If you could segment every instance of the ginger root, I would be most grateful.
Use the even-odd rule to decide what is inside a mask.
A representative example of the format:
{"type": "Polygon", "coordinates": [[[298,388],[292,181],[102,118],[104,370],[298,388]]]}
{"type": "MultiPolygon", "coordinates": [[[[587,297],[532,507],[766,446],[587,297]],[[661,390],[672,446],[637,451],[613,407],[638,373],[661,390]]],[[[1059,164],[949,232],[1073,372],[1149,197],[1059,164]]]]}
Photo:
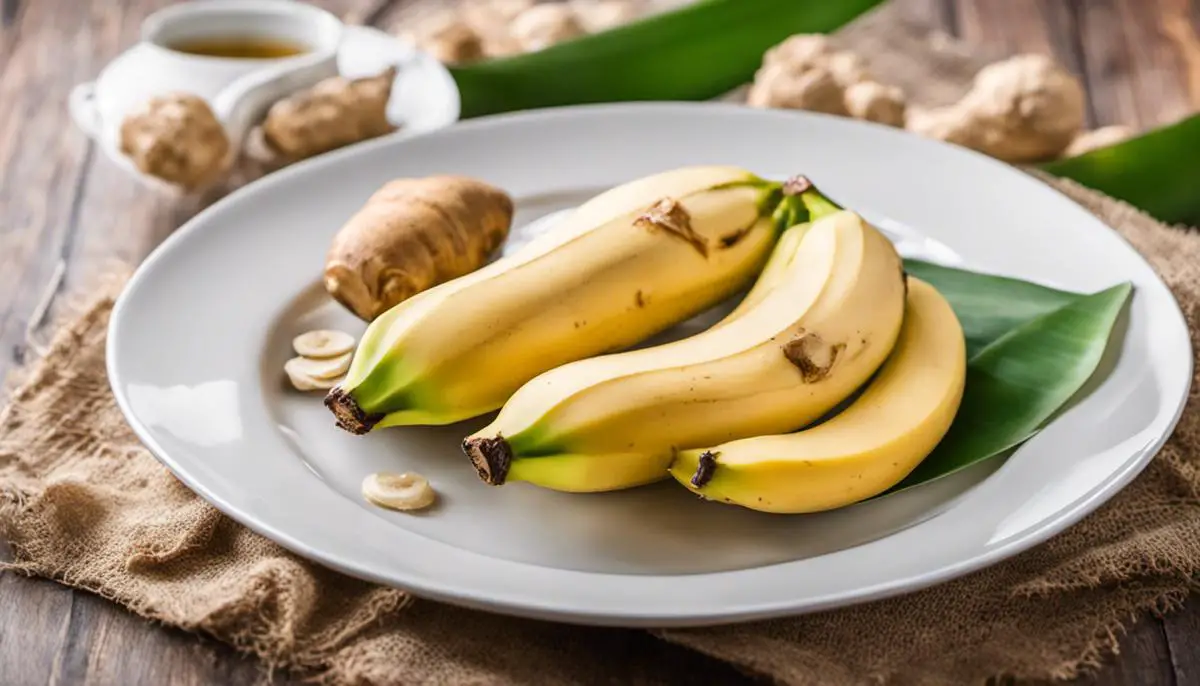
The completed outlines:
{"type": "Polygon", "coordinates": [[[1084,121],[1084,93],[1079,81],[1047,57],[1040,55],[1020,55],[985,67],[977,75],[970,91],[957,104],[909,117],[908,128],[920,134],[965,146],[1011,163],[1031,162],[1056,157],[1068,146],[1082,128],[1084,121]]]}
{"type": "Polygon", "coordinates": [[[1121,125],[1111,125],[1079,133],[1063,152],[1062,157],[1072,157],[1084,154],[1093,150],[1116,144],[1133,136],[1135,132],[1132,128],[1121,125]]]}
{"type": "Polygon", "coordinates": [[[648,12],[646,0],[560,0],[553,2],[538,2],[534,0],[464,0],[456,10],[445,10],[407,34],[414,43],[443,63],[460,64],[487,58],[502,57],[541,50],[558,43],[590,33],[596,33],[636,20],[648,12]]]}
{"type": "Polygon", "coordinates": [[[204,99],[188,93],[172,93],[151,98],[124,118],[120,128],[120,148],[134,163],[141,172],[191,191],[214,180],[224,170],[231,145],[223,126],[204,99]]]}
{"type": "Polygon", "coordinates": [[[873,81],[862,81],[847,88],[844,95],[846,109],[852,117],[896,127],[902,127],[906,119],[906,104],[903,92],[897,87],[884,85],[873,81]]]}
{"type": "Polygon", "coordinates": [[[545,3],[535,5],[516,16],[510,24],[510,30],[513,37],[525,51],[538,51],[567,40],[583,35],[585,31],[573,10],[564,3],[545,3]]]}
{"type": "Polygon", "coordinates": [[[781,62],[767,65],[760,69],[748,94],[747,102],[751,107],[799,109],[845,116],[844,91],[832,73],[823,67],[815,67],[797,70],[793,65],[781,62]]]}
{"type": "Polygon", "coordinates": [[[857,54],[847,51],[840,51],[828,55],[821,64],[831,72],[841,87],[847,89],[856,84],[873,80],[862,58],[857,54]]]}
{"type": "Polygon", "coordinates": [[[763,63],[764,67],[777,64],[787,64],[799,71],[818,66],[823,66],[827,58],[836,51],[829,38],[822,34],[796,34],[771,48],[764,54],[763,63]]]}
{"type": "Polygon", "coordinates": [[[351,80],[344,77],[331,77],[306,90],[276,102],[269,110],[261,127],[265,142],[270,151],[290,161],[302,159],[344,146],[393,132],[397,129],[387,119],[386,108],[396,70],[392,66],[379,75],[351,80]]]}
{"type": "Polygon", "coordinates": [[[535,0],[476,0],[465,9],[486,8],[497,15],[501,21],[506,23],[511,21],[519,15],[530,8],[535,4],[535,0]]]}
{"type": "Polygon", "coordinates": [[[641,0],[572,0],[571,5],[579,21],[586,31],[590,33],[595,33],[607,30],[633,21],[641,16],[644,10],[641,4],[641,0]]]}
{"type": "Polygon", "coordinates": [[[897,89],[872,84],[872,88],[859,88],[851,99],[849,89],[873,80],[862,58],[855,53],[836,48],[830,39],[822,34],[796,34],[771,48],[764,54],[762,65],[756,74],[748,96],[748,104],[757,107],[800,109],[844,116],[848,115],[888,122],[903,118],[903,94],[897,89]],[[898,106],[901,114],[895,114],[898,106]]]}
{"type": "MultiPolygon", "coordinates": [[[[462,64],[479,60],[485,56],[485,39],[479,27],[452,12],[445,12],[436,15],[419,26],[410,37],[414,43],[444,64],[462,64]]],[[[475,21],[481,24],[485,21],[484,15],[480,14],[475,21]]]]}
{"type": "Polygon", "coordinates": [[[458,176],[395,179],[377,190],[335,236],[326,257],[323,284],[332,297],[368,322],[411,296],[481,267],[508,235],[514,211],[513,200],[502,190],[475,179],[458,176]]]}
{"type": "Polygon", "coordinates": [[[461,20],[476,33],[481,43],[482,55],[470,59],[482,57],[502,57],[522,53],[521,46],[511,34],[509,24],[517,15],[533,6],[532,0],[474,0],[463,5],[460,11],[461,20]]]}

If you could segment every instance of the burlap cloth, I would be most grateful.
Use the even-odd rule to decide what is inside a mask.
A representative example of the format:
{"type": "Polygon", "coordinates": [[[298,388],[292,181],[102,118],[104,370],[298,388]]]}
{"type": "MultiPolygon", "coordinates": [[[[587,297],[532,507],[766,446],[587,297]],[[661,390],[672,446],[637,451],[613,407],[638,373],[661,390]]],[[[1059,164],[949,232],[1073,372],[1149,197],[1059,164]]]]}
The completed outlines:
{"type": "MultiPolygon", "coordinates": [[[[705,682],[722,676],[677,643],[786,684],[930,683],[969,684],[997,675],[1045,679],[1073,677],[1115,648],[1120,628],[1141,612],[1172,607],[1196,584],[1200,558],[1200,409],[1194,392],[1178,430],[1142,475],[1098,512],[1046,544],[987,570],[909,596],[804,617],[704,629],[655,631],[656,641],[628,630],[587,628],[508,618],[408,597],[402,592],[353,580],[303,560],[236,524],[185,488],[138,443],[114,403],[105,374],[103,342],[116,286],[58,331],[47,355],[28,370],[0,419],[0,534],[11,542],[16,569],[101,593],[145,617],[206,634],[260,656],[269,665],[294,669],[331,683],[626,683],[705,682]]],[[[1046,179],[1119,232],[1150,260],[1180,300],[1192,331],[1200,330],[1200,235],[1162,225],[1134,209],[1068,182],[1046,179]]],[[[890,56],[876,68],[930,102],[953,96],[978,65],[946,45],[915,40],[879,16],[854,27],[843,36],[866,53],[890,56]]]]}

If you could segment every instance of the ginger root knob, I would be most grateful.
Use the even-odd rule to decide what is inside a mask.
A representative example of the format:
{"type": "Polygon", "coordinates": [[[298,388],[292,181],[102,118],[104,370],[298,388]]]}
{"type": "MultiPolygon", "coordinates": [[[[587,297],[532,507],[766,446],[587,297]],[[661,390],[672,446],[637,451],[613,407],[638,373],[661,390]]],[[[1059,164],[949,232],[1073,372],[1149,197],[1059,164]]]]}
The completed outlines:
{"type": "Polygon", "coordinates": [[[323,80],[311,88],[276,102],[269,110],[262,125],[263,138],[272,152],[287,160],[299,160],[354,143],[390,133],[396,129],[387,119],[386,109],[396,71],[392,66],[379,75],[351,80],[340,76],[323,80]]]}
{"type": "Polygon", "coordinates": [[[864,81],[848,87],[844,95],[846,109],[852,117],[897,127],[904,126],[906,115],[906,104],[903,92],[899,88],[870,81],[864,81]]]}
{"type": "Polygon", "coordinates": [[[538,51],[567,40],[583,35],[585,31],[572,8],[564,3],[545,3],[537,4],[521,13],[511,21],[510,30],[513,37],[526,52],[538,51]]]}
{"type": "Polygon", "coordinates": [[[822,34],[795,34],[765,52],[763,60],[763,67],[775,64],[787,64],[802,70],[810,67],[823,65],[827,57],[836,52],[829,38],[822,34]]]}
{"type": "Polygon", "coordinates": [[[776,108],[799,109],[845,116],[844,92],[832,73],[823,67],[815,67],[798,71],[791,65],[784,63],[768,64],[760,69],[750,90],[747,101],[750,106],[762,108],[776,108]]]}
{"type": "MultiPolygon", "coordinates": [[[[452,12],[441,12],[424,21],[409,35],[413,42],[440,62],[451,65],[468,63],[482,59],[485,55],[485,39],[478,26],[452,12]]],[[[482,14],[475,19],[482,25],[491,19],[489,14],[487,21],[482,14]]]]}
{"type": "Polygon", "coordinates": [[[1084,121],[1084,93],[1079,81],[1049,58],[1041,55],[1020,55],[985,67],[977,75],[970,91],[955,105],[937,109],[909,118],[909,129],[918,133],[968,147],[1005,161],[1016,163],[1036,161],[1056,157],[1066,148],[1082,128],[1084,121]]]}
{"type": "Polygon", "coordinates": [[[500,189],[475,179],[458,176],[395,179],[377,190],[336,235],[327,254],[323,283],[331,296],[366,321],[370,321],[397,304],[418,293],[481,267],[508,235],[514,211],[512,199],[500,189]]]}
{"type": "Polygon", "coordinates": [[[126,116],[120,125],[120,148],[142,172],[188,190],[199,188],[215,180],[224,169],[231,145],[223,126],[205,100],[198,96],[186,93],[171,93],[151,98],[126,116]]]}

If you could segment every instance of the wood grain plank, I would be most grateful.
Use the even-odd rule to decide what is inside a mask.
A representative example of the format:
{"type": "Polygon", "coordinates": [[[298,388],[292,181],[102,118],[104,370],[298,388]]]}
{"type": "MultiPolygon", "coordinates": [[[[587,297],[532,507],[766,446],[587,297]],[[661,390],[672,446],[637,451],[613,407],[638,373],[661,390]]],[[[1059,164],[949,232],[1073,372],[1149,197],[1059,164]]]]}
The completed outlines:
{"type": "Polygon", "coordinates": [[[72,233],[71,215],[82,186],[90,145],[73,127],[63,105],[70,87],[91,77],[96,38],[91,31],[97,18],[73,5],[72,12],[59,12],[51,2],[30,3],[18,16],[20,22],[14,27],[20,34],[0,75],[0,180],[0,265],[0,361],[0,372],[14,360],[10,352],[23,337],[25,321],[72,233]],[[57,59],[50,59],[47,46],[53,46],[57,59]]]}
{"type": "Polygon", "coordinates": [[[1015,54],[1021,52],[1036,52],[1055,55],[1056,37],[1052,36],[1043,16],[1045,2],[1041,0],[1010,0],[1006,2],[995,2],[991,0],[956,0],[959,38],[971,44],[1000,49],[1007,54],[1015,54]]]}
{"type": "Polygon", "coordinates": [[[1181,685],[1200,684],[1200,598],[1194,595],[1183,607],[1163,617],[1163,626],[1170,652],[1172,667],[1174,671],[1176,682],[1181,685]]]}
{"type": "Polygon", "coordinates": [[[1186,87],[1186,95],[1192,108],[1200,111],[1200,0],[1162,0],[1164,10],[1161,16],[1162,26],[1167,37],[1174,45],[1182,66],[1182,77],[1186,87]]]}
{"type": "Polygon", "coordinates": [[[1131,58],[1125,41],[1120,17],[1114,0],[1091,0],[1078,6],[1077,10],[1085,59],[1085,70],[1090,86],[1089,96],[1099,125],[1118,124],[1141,127],[1143,123],[1141,119],[1130,82],[1131,58]]]}
{"type": "Polygon", "coordinates": [[[1176,686],[1175,674],[1171,666],[1170,652],[1160,620],[1151,617],[1138,622],[1122,637],[1120,650],[1095,677],[1084,681],[1097,686],[1176,686]]]}
{"type": "Polygon", "coordinates": [[[380,26],[381,19],[385,16],[395,7],[402,5],[412,0],[371,0],[364,2],[360,0],[338,0],[339,4],[348,5],[338,13],[346,23],[370,26],[380,26]]]}
{"type": "Polygon", "coordinates": [[[15,23],[15,21],[22,0],[0,0],[0,27],[7,27],[15,23]]]}
{"type": "Polygon", "coordinates": [[[1179,40],[1183,35],[1184,45],[1190,45],[1190,38],[1181,26],[1189,24],[1194,38],[1195,21],[1184,21],[1189,13],[1170,0],[1091,0],[1079,5],[1078,12],[1088,77],[1092,88],[1091,94],[1099,124],[1120,123],[1144,129],[1175,121],[1195,109],[1188,90],[1186,57],[1181,52],[1179,40]],[[1174,22],[1167,28],[1168,16],[1174,22]]]}
{"type": "MultiPolygon", "coordinates": [[[[1049,55],[1080,79],[1086,91],[1090,89],[1079,25],[1073,7],[1076,2],[1059,0],[1017,0],[1001,3],[984,0],[956,0],[959,36],[967,42],[996,49],[1005,54],[1035,53],[1049,55]]],[[[1089,108],[1087,115],[1087,126],[1094,126],[1097,115],[1089,108]]]]}
{"type": "MultiPolygon", "coordinates": [[[[1174,3],[1164,0],[1118,0],[1119,14],[1129,50],[1131,61],[1130,79],[1143,126],[1150,127],[1176,121],[1191,113],[1193,108],[1189,98],[1185,79],[1186,65],[1176,43],[1171,40],[1165,20],[1174,3]]],[[[1190,47],[1197,48],[1193,41],[1190,47]]],[[[1196,38],[1193,30],[1191,38],[1196,38]]]]}
{"type": "Polygon", "coordinates": [[[956,7],[953,0],[890,0],[893,6],[900,17],[915,24],[951,35],[957,35],[956,7]]]}
{"type": "Polygon", "coordinates": [[[0,642],[0,682],[8,686],[31,686],[51,683],[56,657],[66,626],[73,592],[66,587],[49,581],[28,578],[10,571],[0,571],[0,642]]]}
{"type": "Polygon", "coordinates": [[[24,0],[0,0],[0,74],[10,62],[10,57],[18,37],[17,25],[20,20],[20,14],[23,9],[24,0]]]}
{"type": "MultiPolygon", "coordinates": [[[[17,23],[0,32],[0,182],[0,375],[15,361],[8,351],[20,347],[27,318],[60,257],[68,262],[66,290],[78,292],[115,262],[133,265],[203,203],[154,195],[101,156],[93,154],[86,138],[69,123],[65,109],[66,93],[74,84],[94,77],[100,66],[136,41],[142,18],[170,0],[93,3],[87,12],[73,0],[39,0],[11,13],[17,23]]],[[[0,576],[0,684],[261,684],[260,665],[223,645],[149,623],[98,597],[56,584],[5,573],[0,576]]],[[[355,0],[327,0],[321,4],[352,20],[356,7],[376,5],[355,0]]]]}
{"type": "MultiPolygon", "coordinates": [[[[65,677],[60,683],[64,685],[108,686],[113,684],[144,685],[200,686],[211,684],[247,685],[266,682],[267,670],[253,659],[239,654],[223,644],[175,629],[151,624],[99,597],[77,592],[72,615],[73,625],[77,627],[78,646],[68,654],[74,671],[59,670],[65,677]]],[[[286,679],[273,679],[269,683],[284,684],[286,679]]]]}

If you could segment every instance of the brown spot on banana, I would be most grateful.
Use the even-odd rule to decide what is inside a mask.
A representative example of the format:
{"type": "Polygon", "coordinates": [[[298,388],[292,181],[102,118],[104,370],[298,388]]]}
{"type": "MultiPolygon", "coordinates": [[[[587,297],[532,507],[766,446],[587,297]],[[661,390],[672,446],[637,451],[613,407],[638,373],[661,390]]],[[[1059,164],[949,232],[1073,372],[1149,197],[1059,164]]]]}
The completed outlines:
{"type": "Polygon", "coordinates": [[[642,290],[638,289],[635,294],[635,303],[638,308],[644,308],[646,304],[646,300],[642,290]]]}
{"type": "Polygon", "coordinates": [[[830,344],[817,334],[800,330],[795,337],[782,346],[783,355],[799,370],[804,383],[816,383],[828,377],[839,357],[846,347],[845,343],[830,344]]]}
{"type": "Polygon", "coordinates": [[[848,363],[856,360],[868,349],[870,338],[861,335],[859,345],[855,347],[848,358],[843,358],[848,363]]]}
{"type": "Polygon", "coordinates": [[[732,233],[724,236],[719,239],[721,249],[728,249],[734,246],[753,229],[758,220],[756,220],[732,233]]]}
{"type": "Polygon", "coordinates": [[[691,224],[691,217],[678,201],[671,198],[662,198],[634,221],[634,225],[651,231],[660,230],[688,242],[703,256],[707,258],[708,254],[708,245],[704,238],[695,232],[691,224]]]}

